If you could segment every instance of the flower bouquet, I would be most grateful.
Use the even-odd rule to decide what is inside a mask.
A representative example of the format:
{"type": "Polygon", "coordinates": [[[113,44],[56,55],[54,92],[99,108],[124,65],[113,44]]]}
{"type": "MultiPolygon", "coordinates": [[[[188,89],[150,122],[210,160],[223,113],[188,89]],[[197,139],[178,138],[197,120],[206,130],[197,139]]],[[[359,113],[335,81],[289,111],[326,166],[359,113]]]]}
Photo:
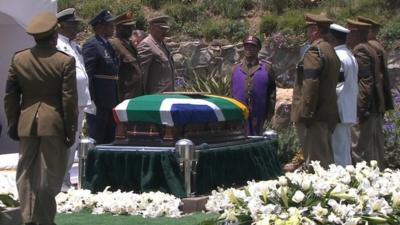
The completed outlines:
{"type": "Polygon", "coordinates": [[[400,171],[387,169],[381,172],[377,166],[377,161],[372,161],[369,167],[366,162],[351,166],[344,167],[332,165],[326,170],[320,166],[318,162],[312,162],[310,172],[302,171],[287,173],[275,180],[256,182],[248,182],[248,185],[241,189],[230,189],[213,191],[206,205],[206,210],[221,213],[220,221],[242,224],[269,225],[303,225],[336,224],[355,225],[362,224],[400,224],[400,171]]]}
{"type": "Polygon", "coordinates": [[[157,217],[161,216],[172,217],[181,217],[181,212],[178,207],[180,206],[181,200],[171,195],[160,192],[153,192],[138,194],[131,192],[122,192],[118,190],[114,192],[108,191],[108,186],[104,191],[93,195],[89,190],[79,189],[81,190],[71,189],[66,193],[61,193],[56,196],[57,207],[57,211],[61,213],[73,213],[82,211],[84,209],[89,209],[94,214],[99,214],[110,213],[116,215],[140,215],[144,217],[157,217]]]}

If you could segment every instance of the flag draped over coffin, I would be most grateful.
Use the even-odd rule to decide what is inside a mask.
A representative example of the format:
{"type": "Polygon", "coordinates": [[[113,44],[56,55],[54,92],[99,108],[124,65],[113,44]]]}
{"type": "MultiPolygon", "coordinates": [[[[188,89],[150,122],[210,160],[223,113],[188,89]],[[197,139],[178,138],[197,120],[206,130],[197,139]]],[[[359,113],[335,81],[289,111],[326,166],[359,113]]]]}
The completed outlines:
{"type": "Polygon", "coordinates": [[[113,109],[114,117],[117,122],[143,122],[159,124],[170,126],[182,125],[194,123],[205,123],[227,121],[238,121],[247,119],[249,112],[245,105],[231,98],[213,95],[195,95],[173,94],[156,94],[154,95],[146,95],[123,101],[113,109]]]}

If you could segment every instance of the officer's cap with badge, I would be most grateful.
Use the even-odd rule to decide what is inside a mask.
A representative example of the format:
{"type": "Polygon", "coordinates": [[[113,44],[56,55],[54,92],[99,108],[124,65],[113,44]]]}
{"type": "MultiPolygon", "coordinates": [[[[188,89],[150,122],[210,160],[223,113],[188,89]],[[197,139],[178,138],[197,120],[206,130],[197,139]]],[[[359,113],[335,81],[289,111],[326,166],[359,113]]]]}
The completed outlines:
{"type": "Polygon", "coordinates": [[[101,11],[94,17],[89,21],[89,24],[94,27],[95,26],[99,24],[109,23],[113,22],[115,18],[111,15],[110,11],[104,9],[104,10],[101,11]]]}
{"type": "Polygon", "coordinates": [[[50,36],[56,32],[58,28],[58,24],[56,15],[54,13],[48,12],[44,12],[34,17],[28,26],[27,25],[26,32],[30,35],[31,35],[36,39],[34,40],[38,40],[46,38],[50,36]]]}
{"type": "Polygon", "coordinates": [[[330,19],[324,14],[317,14],[305,13],[305,24],[307,28],[307,26],[316,25],[320,27],[324,27],[329,28],[330,24],[334,23],[332,22],[334,21],[330,19]]]}
{"type": "Polygon", "coordinates": [[[148,20],[149,24],[153,26],[157,26],[165,29],[169,29],[170,27],[168,23],[169,17],[164,15],[159,16],[153,17],[148,20]]]}
{"type": "Polygon", "coordinates": [[[368,32],[371,27],[371,25],[367,23],[362,22],[349,19],[347,19],[347,26],[350,31],[351,31],[368,32]]]}
{"type": "Polygon", "coordinates": [[[76,15],[76,9],[74,8],[67,8],[57,13],[56,16],[58,20],[59,23],[64,22],[81,22],[82,20],[81,18],[76,15]]]}
{"type": "Polygon", "coordinates": [[[373,19],[361,16],[358,16],[357,19],[357,21],[365,23],[370,24],[372,28],[378,28],[382,25],[381,24],[374,20],[373,19]]]}
{"type": "Polygon", "coordinates": [[[133,20],[133,16],[132,12],[128,12],[121,15],[117,16],[116,16],[114,20],[114,24],[117,26],[131,26],[135,25],[135,21],[133,20]]]}
{"type": "Polygon", "coordinates": [[[254,36],[250,35],[248,36],[243,40],[243,44],[245,45],[246,44],[250,44],[255,46],[259,48],[257,49],[261,49],[261,43],[260,39],[254,36]]]}

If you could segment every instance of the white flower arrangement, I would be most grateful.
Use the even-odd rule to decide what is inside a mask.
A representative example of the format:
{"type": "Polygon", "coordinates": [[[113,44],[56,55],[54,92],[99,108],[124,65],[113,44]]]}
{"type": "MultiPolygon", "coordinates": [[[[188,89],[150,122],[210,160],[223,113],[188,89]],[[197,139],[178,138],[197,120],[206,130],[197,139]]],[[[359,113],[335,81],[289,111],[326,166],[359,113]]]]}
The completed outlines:
{"type": "Polygon", "coordinates": [[[371,166],[367,166],[366,162],[359,163],[355,166],[348,166],[344,168],[340,166],[332,165],[326,170],[321,167],[318,162],[311,162],[312,173],[301,171],[286,174],[275,180],[256,182],[248,182],[248,185],[241,189],[230,189],[213,191],[206,205],[207,211],[221,213],[220,220],[227,222],[241,222],[240,218],[251,219],[251,223],[257,225],[286,225],[343,224],[347,225],[368,224],[400,224],[400,171],[387,169],[381,173],[376,162],[372,161],[371,166]]]}
{"type": "Polygon", "coordinates": [[[77,189],[71,189],[66,193],[61,193],[56,196],[57,210],[60,213],[72,213],[81,211],[83,209],[88,209],[92,211],[92,214],[97,214],[110,213],[116,215],[140,215],[144,217],[158,217],[163,216],[176,218],[181,216],[181,212],[179,208],[181,200],[171,195],[160,192],[152,192],[140,194],[136,194],[132,192],[122,192],[118,190],[114,192],[108,191],[108,186],[104,191],[96,194],[91,194],[89,190],[77,189]]]}
{"type": "MultiPolygon", "coordinates": [[[[57,207],[57,211],[61,213],[74,213],[79,212],[84,209],[89,209],[94,214],[110,213],[116,215],[139,215],[145,217],[158,217],[162,216],[171,217],[181,217],[181,212],[178,207],[182,204],[180,199],[172,195],[159,192],[153,192],[138,194],[131,192],[121,192],[120,190],[113,192],[109,191],[107,187],[104,191],[93,195],[89,190],[71,188],[67,193],[61,193],[56,196],[57,207]]],[[[18,194],[15,179],[15,171],[14,171],[0,173],[0,210],[10,207],[18,206],[18,194]]]]}

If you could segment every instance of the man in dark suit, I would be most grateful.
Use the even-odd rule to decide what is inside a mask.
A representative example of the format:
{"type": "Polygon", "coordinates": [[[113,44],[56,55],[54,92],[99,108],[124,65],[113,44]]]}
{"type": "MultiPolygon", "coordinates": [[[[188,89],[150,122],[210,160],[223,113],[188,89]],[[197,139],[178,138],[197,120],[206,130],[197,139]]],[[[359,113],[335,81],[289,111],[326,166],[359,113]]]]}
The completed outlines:
{"type": "Polygon", "coordinates": [[[89,87],[92,99],[96,107],[96,111],[95,115],[91,114],[87,114],[87,119],[89,132],[89,136],[94,139],[95,139],[97,144],[109,143],[114,140],[115,132],[115,125],[112,114],[112,108],[118,104],[118,61],[116,53],[108,40],[108,39],[112,37],[114,30],[113,18],[109,11],[103,9],[99,14],[94,17],[89,23],[93,28],[95,35],[87,40],[83,47],[83,55],[85,66],[89,79],[89,87]]]}
{"type": "Polygon", "coordinates": [[[57,18],[53,13],[45,12],[35,17],[27,28],[27,33],[33,36],[36,42],[34,47],[16,53],[11,62],[4,101],[8,124],[8,133],[11,138],[19,141],[19,152],[20,156],[17,168],[16,181],[21,207],[21,211],[23,223],[31,225],[49,225],[54,224],[54,219],[56,212],[56,205],[55,196],[59,193],[66,170],[68,159],[68,148],[74,143],[78,114],[75,66],[74,58],[62,52],[57,50],[57,18]]]}

